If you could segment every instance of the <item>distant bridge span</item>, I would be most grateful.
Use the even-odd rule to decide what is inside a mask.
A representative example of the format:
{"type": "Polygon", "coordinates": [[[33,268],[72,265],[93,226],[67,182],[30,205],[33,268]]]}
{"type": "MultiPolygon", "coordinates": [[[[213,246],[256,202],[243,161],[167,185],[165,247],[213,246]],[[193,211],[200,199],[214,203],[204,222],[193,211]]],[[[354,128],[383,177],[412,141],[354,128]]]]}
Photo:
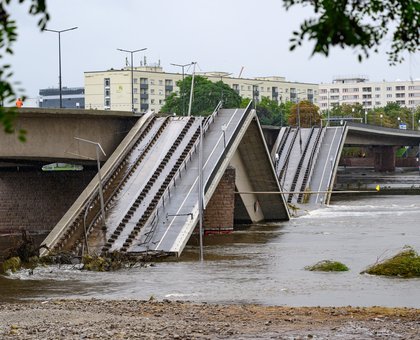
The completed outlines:
{"type": "Polygon", "coordinates": [[[420,142],[420,131],[389,128],[382,127],[357,123],[346,123],[347,129],[346,137],[344,141],[344,145],[359,145],[382,146],[418,146],[420,142]]]}

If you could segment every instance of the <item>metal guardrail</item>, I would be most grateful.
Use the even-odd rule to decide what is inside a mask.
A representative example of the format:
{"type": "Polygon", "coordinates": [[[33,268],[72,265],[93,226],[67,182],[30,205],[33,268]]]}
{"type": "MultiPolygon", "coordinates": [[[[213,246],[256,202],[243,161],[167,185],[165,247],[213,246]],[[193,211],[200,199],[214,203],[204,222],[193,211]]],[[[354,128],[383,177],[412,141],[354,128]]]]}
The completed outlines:
{"type": "MultiPolygon", "coordinates": [[[[150,242],[153,237],[158,223],[159,217],[159,212],[165,205],[165,198],[170,199],[170,193],[172,188],[176,186],[176,180],[181,177],[182,170],[186,170],[188,164],[192,159],[192,155],[196,152],[200,142],[200,138],[197,139],[173,176],[167,187],[162,194],[162,195],[156,205],[154,214],[151,215],[145,224],[145,225],[151,225],[150,230],[143,235],[146,235],[146,240],[138,245],[144,245],[150,242]],[[149,222],[151,217],[153,221],[149,222]]],[[[210,125],[214,122],[215,118],[218,114],[222,106],[222,102],[219,102],[212,114],[207,117],[204,124],[202,125],[203,129],[203,136],[210,127],[210,125]]]]}

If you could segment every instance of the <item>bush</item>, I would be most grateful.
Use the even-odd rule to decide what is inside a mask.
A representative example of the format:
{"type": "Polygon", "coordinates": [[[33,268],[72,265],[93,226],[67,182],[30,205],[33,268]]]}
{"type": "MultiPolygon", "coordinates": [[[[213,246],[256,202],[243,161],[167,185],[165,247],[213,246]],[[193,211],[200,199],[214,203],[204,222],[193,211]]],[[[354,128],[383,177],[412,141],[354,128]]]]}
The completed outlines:
{"type": "Polygon", "coordinates": [[[392,257],[384,260],[373,265],[364,270],[361,274],[367,273],[373,275],[394,276],[406,278],[420,277],[420,257],[412,247],[408,246],[401,251],[392,257]]]}
{"type": "Polygon", "coordinates": [[[323,260],[311,266],[309,266],[305,267],[306,270],[313,271],[335,272],[347,271],[350,269],[345,265],[337,261],[323,260]]]}
{"type": "Polygon", "coordinates": [[[20,269],[22,265],[22,263],[19,257],[13,257],[8,259],[3,262],[3,272],[5,272],[5,273],[9,270],[13,273],[20,269]]]}

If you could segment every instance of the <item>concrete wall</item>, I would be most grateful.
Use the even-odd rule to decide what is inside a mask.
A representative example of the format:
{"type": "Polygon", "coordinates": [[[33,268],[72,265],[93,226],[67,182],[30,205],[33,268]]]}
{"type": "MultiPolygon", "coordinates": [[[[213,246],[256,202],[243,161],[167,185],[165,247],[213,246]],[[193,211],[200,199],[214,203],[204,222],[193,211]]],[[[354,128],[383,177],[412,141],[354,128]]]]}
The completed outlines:
{"type": "Polygon", "coordinates": [[[0,234],[19,233],[20,228],[24,228],[32,233],[44,233],[52,230],[56,224],[90,181],[97,174],[94,170],[67,172],[44,172],[37,170],[31,171],[0,171],[0,234]]]}
{"type": "Polygon", "coordinates": [[[107,112],[91,110],[39,109],[21,109],[14,125],[17,130],[23,129],[27,131],[27,143],[20,142],[15,134],[7,134],[0,130],[0,160],[37,160],[49,162],[80,160],[96,160],[96,149],[94,145],[73,139],[77,137],[100,143],[107,156],[99,155],[104,162],[120,143],[140,117],[123,115],[117,112],[107,112]]]}
{"type": "Polygon", "coordinates": [[[233,229],[235,198],[235,169],[231,167],[228,167],[220,181],[212,197],[208,203],[205,211],[203,225],[206,233],[222,233],[233,229]]]}

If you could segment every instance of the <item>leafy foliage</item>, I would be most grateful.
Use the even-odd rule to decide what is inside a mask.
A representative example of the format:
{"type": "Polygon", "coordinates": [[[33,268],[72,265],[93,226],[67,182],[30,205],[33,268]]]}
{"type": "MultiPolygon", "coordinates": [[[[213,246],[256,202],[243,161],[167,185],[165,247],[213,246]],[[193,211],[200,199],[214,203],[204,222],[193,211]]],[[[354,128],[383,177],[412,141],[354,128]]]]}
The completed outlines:
{"type": "Polygon", "coordinates": [[[364,271],[362,273],[374,275],[395,276],[407,278],[420,277],[420,257],[415,250],[411,247],[405,247],[403,250],[394,256],[381,262],[374,264],[364,271]]]}
{"type": "MultiPolygon", "coordinates": [[[[202,76],[195,76],[194,81],[193,101],[191,110],[191,114],[197,116],[205,116],[211,113],[217,105],[219,101],[223,99],[223,108],[231,108],[240,107],[241,103],[241,97],[232,89],[221,81],[215,83],[202,76]]],[[[181,95],[173,92],[166,100],[165,105],[161,108],[161,112],[165,112],[167,113],[174,112],[179,114],[182,113],[183,101],[181,95]]],[[[180,89],[180,93],[185,93],[188,99],[191,88],[192,76],[188,76],[183,80],[177,81],[177,85],[180,89]]]]}
{"type": "Polygon", "coordinates": [[[349,271],[349,268],[341,262],[328,260],[323,260],[311,266],[309,266],[305,267],[306,270],[313,271],[335,272],[349,271]]]}
{"type": "MultiPolygon", "coordinates": [[[[388,104],[384,107],[377,107],[373,109],[365,110],[361,104],[351,104],[353,105],[346,104],[334,106],[330,111],[330,118],[352,118],[356,121],[365,122],[365,117],[368,124],[392,128],[397,128],[399,123],[406,123],[408,129],[419,129],[420,111],[420,107],[417,107],[415,111],[405,107],[401,107],[398,103],[393,102],[388,104]],[[364,116],[366,111],[366,117],[364,116]]],[[[324,111],[322,115],[327,116],[327,111],[324,111]]],[[[333,122],[329,123],[333,125],[333,122]]]]}
{"type": "MultiPolygon", "coordinates": [[[[14,88],[10,81],[13,74],[10,64],[0,65],[0,123],[3,127],[6,133],[14,133],[13,122],[17,115],[17,110],[14,108],[4,108],[5,104],[12,105],[17,96],[14,88]]],[[[0,59],[7,55],[13,55],[13,44],[17,39],[17,26],[16,21],[11,18],[8,7],[13,0],[2,0],[0,3],[0,59]]],[[[44,29],[49,18],[46,8],[46,0],[30,0],[31,4],[29,8],[29,15],[40,15],[38,25],[41,30],[44,29]]],[[[19,130],[19,140],[25,140],[25,130],[19,130]]],[[[20,4],[25,2],[25,0],[17,0],[20,4]]]]}
{"type": "Polygon", "coordinates": [[[355,48],[359,50],[358,58],[360,62],[364,57],[368,57],[371,50],[377,53],[380,43],[387,37],[388,33],[392,32],[392,44],[388,53],[390,65],[403,61],[402,52],[407,51],[413,53],[420,51],[420,2],[415,0],[299,0],[284,0],[284,6],[288,9],[297,4],[312,6],[318,17],[304,20],[300,27],[300,32],[293,32],[293,36],[290,40],[291,44],[290,50],[294,50],[297,46],[301,46],[304,39],[315,40],[313,54],[320,53],[328,56],[330,48],[335,46],[355,48]]]}
{"type": "Polygon", "coordinates": [[[261,101],[257,105],[256,109],[261,125],[283,126],[286,120],[286,113],[285,104],[281,103],[279,104],[277,101],[269,99],[268,97],[263,97],[261,101]]]}
{"type": "Polygon", "coordinates": [[[320,125],[321,121],[321,116],[319,112],[319,108],[315,105],[309,101],[305,100],[298,103],[299,104],[294,104],[291,108],[290,114],[288,119],[289,125],[296,126],[300,125],[300,127],[306,128],[311,127],[316,125],[320,125]]]}

